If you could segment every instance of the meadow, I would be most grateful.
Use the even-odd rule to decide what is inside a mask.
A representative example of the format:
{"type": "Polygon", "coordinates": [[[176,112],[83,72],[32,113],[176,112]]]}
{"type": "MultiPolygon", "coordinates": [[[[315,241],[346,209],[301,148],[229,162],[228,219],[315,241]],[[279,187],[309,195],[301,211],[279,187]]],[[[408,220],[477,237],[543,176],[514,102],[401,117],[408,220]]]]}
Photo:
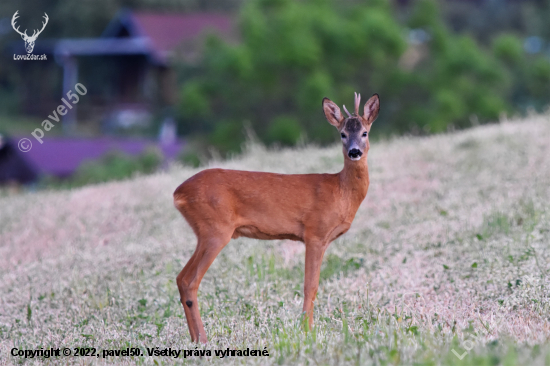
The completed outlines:
{"type": "MultiPolygon", "coordinates": [[[[201,312],[210,343],[198,346],[191,343],[175,280],[197,243],[190,228],[173,206],[172,193],[178,185],[201,169],[175,165],[157,174],[69,190],[55,190],[0,195],[0,364],[133,364],[156,365],[183,364],[405,365],[550,365],[550,115],[533,115],[525,119],[507,120],[454,133],[422,137],[402,137],[372,142],[368,156],[371,186],[349,232],[332,243],[325,255],[315,310],[315,329],[305,333],[300,322],[304,268],[304,245],[293,241],[264,241],[241,238],[231,241],[209,269],[198,292],[201,312]],[[24,358],[9,355],[12,349],[94,348],[100,351],[140,347],[144,356],[24,358]],[[212,356],[179,358],[147,355],[147,348],[196,350],[211,350],[212,356]],[[267,349],[269,357],[215,356],[214,350],[267,349]]],[[[208,167],[292,173],[338,172],[344,164],[340,145],[327,148],[308,146],[273,151],[249,141],[243,154],[228,160],[210,162],[208,167]]]]}

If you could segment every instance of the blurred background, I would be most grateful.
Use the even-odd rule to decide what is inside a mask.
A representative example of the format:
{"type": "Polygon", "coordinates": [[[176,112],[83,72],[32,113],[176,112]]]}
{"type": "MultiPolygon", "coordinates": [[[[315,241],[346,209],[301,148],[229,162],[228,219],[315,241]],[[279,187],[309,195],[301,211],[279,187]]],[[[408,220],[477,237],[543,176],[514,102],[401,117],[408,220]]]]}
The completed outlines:
{"type": "Polygon", "coordinates": [[[503,116],[544,111],[550,99],[550,0],[366,0],[303,0],[104,0],[88,1],[50,0],[4,1],[0,3],[0,185],[41,187],[70,187],[154,172],[174,160],[197,167],[214,157],[226,157],[239,152],[247,138],[253,136],[268,146],[290,146],[307,143],[332,144],[339,136],[324,119],[320,103],[324,96],[352,108],[354,91],[363,93],[363,103],[373,92],[381,95],[382,109],[373,138],[402,134],[425,135],[494,122],[503,116]],[[17,10],[16,26],[30,34],[42,28],[46,12],[50,20],[36,41],[32,55],[46,55],[47,60],[15,60],[13,55],[26,55],[25,44],[12,26],[12,18],[17,10]],[[59,123],[49,118],[78,82],[88,90],[59,123]],[[20,138],[29,138],[34,147],[26,153],[17,148],[20,138]],[[44,134],[42,145],[30,134],[39,127],[44,134]]]}

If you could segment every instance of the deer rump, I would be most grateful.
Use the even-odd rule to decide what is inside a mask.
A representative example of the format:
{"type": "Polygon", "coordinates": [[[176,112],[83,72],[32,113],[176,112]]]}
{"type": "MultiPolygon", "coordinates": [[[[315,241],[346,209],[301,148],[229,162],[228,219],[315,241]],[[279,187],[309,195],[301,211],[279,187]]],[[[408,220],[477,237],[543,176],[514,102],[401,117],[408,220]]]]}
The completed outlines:
{"type": "Polygon", "coordinates": [[[232,232],[231,238],[237,238],[241,236],[258,239],[285,239],[304,241],[306,237],[314,237],[324,240],[332,241],[347,231],[355,213],[351,216],[341,213],[349,211],[348,207],[341,207],[347,204],[343,192],[339,187],[339,178],[337,174],[283,174],[217,169],[207,169],[193,176],[180,185],[174,193],[174,204],[198,236],[207,235],[213,231],[232,232]]]}

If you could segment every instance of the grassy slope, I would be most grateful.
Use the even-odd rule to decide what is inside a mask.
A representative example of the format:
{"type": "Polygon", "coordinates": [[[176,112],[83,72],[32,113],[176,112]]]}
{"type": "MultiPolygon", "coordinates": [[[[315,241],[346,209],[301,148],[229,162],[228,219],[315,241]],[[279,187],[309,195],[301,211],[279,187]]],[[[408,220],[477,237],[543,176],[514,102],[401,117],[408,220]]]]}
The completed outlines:
{"type": "MultiPolygon", "coordinates": [[[[201,310],[211,342],[206,349],[244,348],[269,349],[270,358],[234,358],[221,361],[292,364],[412,364],[542,364],[550,362],[550,311],[548,286],[550,263],[550,121],[544,116],[421,139],[404,138],[373,144],[369,153],[371,187],[350,231],[331,245],[325,257],[316,307],[316,330],[307,334],[301,331],[299,320],[302,298],[303,244],[287,241],[234,240],[225,248],[206,275],[199,292],[201,310]],[[461,361],[451,350],[466,355],[461,361]]],[[[172,206],[171,195],[178,184],[198,170],[175,168],[166,173],[69,191],[47,192],[0,198],[0,363],[17,360],[7,355],[11,348],[64,347],[95,347],[99,349],[118,349],[130,346],[192,348],[174,279],[195,248],[194,234],[172,206]]],[[[321,149],[311,147],[270,153],[253,145],[244,156],[212,166],[291,173],[338,172],[344,162],[339,147],[321,149]]],[[[106,362],[133,364],[136,359],[117,357],[106,359],[68,357],[63,363],[106,362]]],[[[136,360],[146,364],[175,362],[167,357],[142,357],[136,360]]],[[[202,361],[192,357],[191,363],[221,362],[213,356],[202,361]]]]}

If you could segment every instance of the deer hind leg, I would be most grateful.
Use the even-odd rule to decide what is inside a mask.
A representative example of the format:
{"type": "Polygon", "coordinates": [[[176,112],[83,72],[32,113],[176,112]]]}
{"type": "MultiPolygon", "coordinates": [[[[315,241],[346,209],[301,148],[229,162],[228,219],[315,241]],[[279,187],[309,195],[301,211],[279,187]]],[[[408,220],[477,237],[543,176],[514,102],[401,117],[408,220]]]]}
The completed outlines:
{"type": "Polygon", "coordinates": [[[198,290],[201,280],[216,257],[231,239],[232,231],[221,232],[218,230],[210,230],[209,235],[199,236],[196,250],[186,265],[177,277],[177,283],[180,294],[180,299],[184,309],[192,341],[206,343],[207,341],[206,333],[200,315],[197,296],[198,290]]]}
{"type": "Polygon", "coordinates": [[[304,293],[304,299],[303,310],[304,320],[308,320],[309,329],[311,329],[313,325],[313,315],[314,303],[319,284],[320,271],[323,257],[326,247],[321,241],[306,241],[305,264],[304,293]]]}

